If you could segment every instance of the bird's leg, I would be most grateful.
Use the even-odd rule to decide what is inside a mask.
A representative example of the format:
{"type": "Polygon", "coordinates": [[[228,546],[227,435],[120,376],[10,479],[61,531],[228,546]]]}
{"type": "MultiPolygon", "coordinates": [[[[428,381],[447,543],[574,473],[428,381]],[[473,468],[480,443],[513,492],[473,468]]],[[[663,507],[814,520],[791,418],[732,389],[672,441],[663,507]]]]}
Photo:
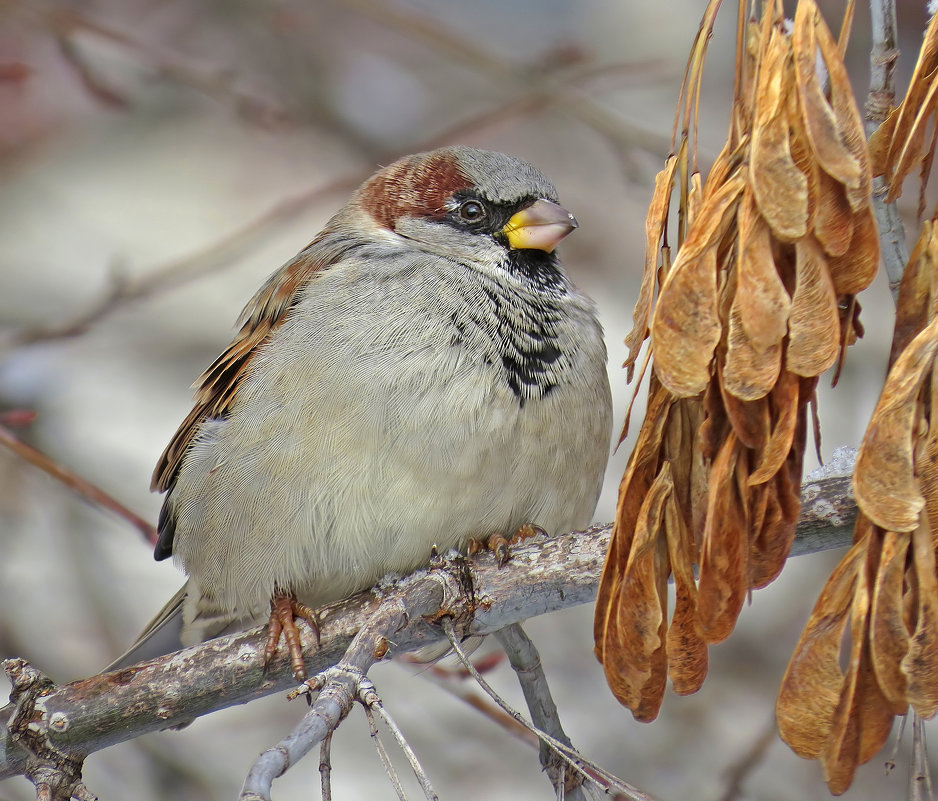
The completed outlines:
{"type": "Polygon", "coordinates": [[[270,599],[271,611],[269,621],[269,632],[264,651],[264,664],[265,670],[277,652],[281,633],[286,641],[290,655],[293,674],[298,681],[303,681],[307,678],[303,657],[302,644],[299,631],[294,620],[299,617],[307,621],[315,634],[317,648],[320,640],[320,619],[317,611],[298,601],[294,593],[282,589],[278,587],[270,599]]]}
{"type": "Polygon", "coordinates": [[[538,534],[547,534],[542,528],[532,524],[524,524],[508,539],[501,532],[489,536],[486,540],[470,539],[467,553],[471,556],[484,549],[491,551],[495,557],[498,566],[503,567],[510,557],[510,547],[538,534]]]}

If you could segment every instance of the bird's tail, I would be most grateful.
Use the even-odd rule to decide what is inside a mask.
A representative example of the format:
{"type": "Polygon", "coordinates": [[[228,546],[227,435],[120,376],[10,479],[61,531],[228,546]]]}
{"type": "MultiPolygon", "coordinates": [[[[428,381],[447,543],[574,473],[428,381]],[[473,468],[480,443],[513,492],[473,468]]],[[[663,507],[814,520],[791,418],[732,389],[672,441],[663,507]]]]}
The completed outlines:
{"type": "Polygon", "coordinates": [[[127,651],[107,667],[106,671],[121,669],[140,662],[149,660],[242,628],[250,622],[219,606],[210,596],[203,594],[198,586],[190,579],[174,595],[141,633],[127,651]]]}
{"type": "Polygon", "coordinates": [[[185,583],[175,594],[140,634],[132,645],[117,659],[105,668],[105,672],[125,668],[131,665],[173,652],[183,647],[181,640],[183,624],[182,608],[188,591],[188,583],[185,583]]]}

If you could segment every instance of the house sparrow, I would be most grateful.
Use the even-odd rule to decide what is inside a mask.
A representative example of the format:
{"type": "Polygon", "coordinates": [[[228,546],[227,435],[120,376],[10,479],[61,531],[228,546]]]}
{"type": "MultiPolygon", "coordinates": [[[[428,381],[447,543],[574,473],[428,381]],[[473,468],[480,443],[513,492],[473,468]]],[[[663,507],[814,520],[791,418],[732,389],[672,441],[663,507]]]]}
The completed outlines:
{"type": "Polygon", "coordinates": [[[295,673],[304,673],[293,617],[370,586],[387,573],[407,573],[427,563],[434,545],[441,551],[535,524],[552,534],[574,530],[589,523],[600,491],[610,440],[611,404],[603,339],[593,303],[573,286],[553,250],[578,224],[556,201],[554,186],[532,166],[506,155],[461,146],[405,157],[368,179],[307,247],[273,274],[246,306],[234,341],[197,381],[196,404],[159,459],[151,488],[167,493],[158,522],[157,561],[172,556],[190,578],[118,664],[125,665],[271,618],[270,657],[285,627],[295,673]],[[159,631],[172,633],[159,644],[146,645],[159,631]]]}

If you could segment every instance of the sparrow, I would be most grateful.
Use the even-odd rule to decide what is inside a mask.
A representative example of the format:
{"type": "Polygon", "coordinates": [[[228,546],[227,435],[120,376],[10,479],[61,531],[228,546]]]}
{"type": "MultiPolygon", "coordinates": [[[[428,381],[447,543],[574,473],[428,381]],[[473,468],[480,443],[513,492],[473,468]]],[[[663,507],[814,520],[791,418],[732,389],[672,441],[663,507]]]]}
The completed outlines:
{"type": "Polygon", "coordinates": [[[371,586],[386,574],[410,572],[427,563],[435,546],[441,552],[536,525],[552,535],[588,525],[600,492],[611,435],[611,401],[602,331],[593,302],[572,284],[554,249],[578,223],[557,201],[555,188],[536,168],[512,156],[459,146],[404,157],[369,178],[305,249],[272,274],[243,310],[235,339],[196,382],[196,403],[157,462],[151,489],[167,493],[159,517],[155,559],[173,558],[189,579],[116,666],[122,666],[269,620],[268,660],[284,631],[296,675],[305,676],[294,616],[315,620],[315,609],[371,586]]]}

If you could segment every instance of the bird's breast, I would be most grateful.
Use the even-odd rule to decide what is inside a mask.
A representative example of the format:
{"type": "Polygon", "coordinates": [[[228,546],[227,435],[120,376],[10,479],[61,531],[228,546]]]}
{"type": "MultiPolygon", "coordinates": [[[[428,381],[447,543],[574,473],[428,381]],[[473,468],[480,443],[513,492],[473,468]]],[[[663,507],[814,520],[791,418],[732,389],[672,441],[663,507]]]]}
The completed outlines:
{"type": "Polygon", "coordinates": [[[262,610],[274,584],[296,587],[310,603],[323,603],[368,586],[385,573],[409,571],[425,562],[433,544],[443,549],[531,522],[555,531],[587,523],[594,506],[605,461],[608,435],[608,399],[601,334],[590,312],[569,313],[563,297],[525,299],[492,284],[374,282],[348,284],[338,272],[318,280],[254,360],[252,373],[239,388],[239,401],[227,418],[206,422],[185,460],[170,499],[176,518],[176,556],[201,587],[212,587],[221,605],[244,610],[262,610]]]}

